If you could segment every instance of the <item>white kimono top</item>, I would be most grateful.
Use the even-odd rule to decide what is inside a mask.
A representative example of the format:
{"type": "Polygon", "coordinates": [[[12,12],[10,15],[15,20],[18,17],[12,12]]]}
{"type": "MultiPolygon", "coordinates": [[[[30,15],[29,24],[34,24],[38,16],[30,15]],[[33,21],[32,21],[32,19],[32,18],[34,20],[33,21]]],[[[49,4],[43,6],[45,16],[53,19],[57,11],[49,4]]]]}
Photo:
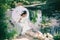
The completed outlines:
{"type": "Polygon", "coordinates": [[[24,18],[19,22],[21,23],[17,23],[21,26],[22,30],[21,34],[24,35],[28,30],[32,29],[29,24],[29,20],[24,18]]]}
{"type": "Polygon", "coordinates": [[[19,6],[15,8],[12,13],[12,20],[16,22],[19,22],[17,21],[21,18],[20,17],[24,10],[25,11],[27,12],[27,14],[26,18],[30,19],[29,18],[29,12],[26,8],[22,6],[19,6]]]}
{"type": "MultiPolygon", "coordinates": [[[[16,7],[12,13],[12,20],[17,23],[17,24],[21,26],[22,30],[21,34],[25,34],[26,31],[31,29],[31,27],[29,27],[28,22],[29,16],[29,12],[26,8],[22,6],[17,6],[19,7],[16,7]],[[17,21],[19,20],[21,16],[20,15],[24,12],[22,11],[26,11],[27,12],[27,16],[25,18],[21,18],[23,19],[19,22],[17,21]]],[[[19,29],[21,27],[17,28],[19,29]]],[[[18,31],[19,31],[20,30],[18,30],[18,31]]]]}

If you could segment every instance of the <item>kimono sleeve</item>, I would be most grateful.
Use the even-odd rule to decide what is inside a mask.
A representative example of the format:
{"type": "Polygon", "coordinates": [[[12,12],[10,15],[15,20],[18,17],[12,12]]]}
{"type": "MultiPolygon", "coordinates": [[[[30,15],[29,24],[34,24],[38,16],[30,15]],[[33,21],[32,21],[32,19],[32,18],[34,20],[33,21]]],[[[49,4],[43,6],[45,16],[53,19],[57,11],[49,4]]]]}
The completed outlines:
{"type": "Polygon", "coordinates": [[[18,21],[20,17],[19,13],[18,15],[16,8],[14,11],[13,9],[12,15],[12,19],[14,22],[18,22],[18,21]]]}

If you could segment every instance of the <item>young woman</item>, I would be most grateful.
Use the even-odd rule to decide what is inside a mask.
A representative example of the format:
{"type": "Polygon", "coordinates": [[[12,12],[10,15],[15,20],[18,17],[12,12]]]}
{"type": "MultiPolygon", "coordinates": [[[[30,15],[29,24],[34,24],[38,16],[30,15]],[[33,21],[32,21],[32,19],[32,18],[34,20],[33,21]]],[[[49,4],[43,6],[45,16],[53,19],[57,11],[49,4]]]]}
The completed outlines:
{"type": "Polygon", "coordinates": [[[42,40],[46,39],[45,38],[41,32],[38,32],[40,31],[36,29],[34,25],[30,22],[31,21],[26,18],[27,14],[26,10],[25,12],[24,10],[23,13],[22,12],[21,17],[18,22],[20,23],[20,25],[22,28],[21,36],[30,38],[30,39],[31,40],[33,40],[31,38],[35,38],[42,40]]]}
{"type": "Polygon", "coordinates": [[[19,27],[17,25],[16,27],[18,31],[18,32],[22,34],[17,38],[21,38],[25,37],[31,40],[33,40],[33,38],[38,38],[40,40],[44,40],[45,38],[42,33],[37,30],[34,25],[30,22],[29,17],[29,11],[24,7],[20,5],[21,6],[17,6],[12,13],[12,19],[15,23],[19,25],[19,27]],[[22,30],[21,31],[19,30],[21,27],[22,30]],[[17,27],[18,27],[18,28],[17,28],[17,27]]]}

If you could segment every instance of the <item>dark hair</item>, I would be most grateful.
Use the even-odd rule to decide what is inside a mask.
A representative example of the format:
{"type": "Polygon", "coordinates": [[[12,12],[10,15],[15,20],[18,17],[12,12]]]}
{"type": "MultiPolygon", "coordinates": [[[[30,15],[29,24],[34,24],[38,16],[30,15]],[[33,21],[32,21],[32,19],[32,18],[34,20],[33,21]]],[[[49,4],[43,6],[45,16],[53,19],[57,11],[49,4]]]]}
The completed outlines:
{"type": "Polygon", "coordinates": [[[25,12],[24,10],[22,14],[21,15],[21,16],[28,13],[26,11],[25,12]]]}

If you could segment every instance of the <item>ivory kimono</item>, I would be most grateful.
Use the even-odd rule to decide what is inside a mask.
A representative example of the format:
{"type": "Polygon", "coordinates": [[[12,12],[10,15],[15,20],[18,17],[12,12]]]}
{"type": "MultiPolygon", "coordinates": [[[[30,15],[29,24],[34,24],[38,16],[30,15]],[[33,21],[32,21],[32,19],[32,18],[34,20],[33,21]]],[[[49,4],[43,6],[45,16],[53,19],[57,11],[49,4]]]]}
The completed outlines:
{"type": "MultiPolygon", "coordinates": [[[[29,12],[26,8],[22,6],[17,6],[19,7],[16,7],[12,13],[12,20],[18,25],[20,26],[16,26],[18,33],[19,35],[21,33],[22,36],[30,39],[30,40],[34,39],[31,37],[35,37],[35,38],[39,36],[41,36],[38,38],[44,39],[44,37],[42,33],[37,30],[33,24],[32,25],[29,19],[29,12]],[[23,18],[22,19],[21,21],[20,18],[22,17],[20,15],[24,12],[22,11],[26,11],[27,12],[27,16],[23,18]],[[20,30],[21,28],[22,30],[23,31],[20,30]],[[20,23],[19,21],[20,20],[20,23]],[[35,31],[32,31],[33,30],[35,31]],[[29,36],[26,36],[27,35],[29,36]]],[[[21,38],[20,36],[19,38],[21,38]]]]}
{"type": "Polygon", "coordinates": [[[12,21],[14,22],[16,30],[17,30],[17,31],[19,35],[21,31],[18,30],[21,30],[21,25],[19,24],[22,24],[18,22],[21,17],[21,15],[23,12],[24,11],[28,12],[27,13],[27,14],[26,18],[24,19],[28,18],[26,19],[29,19],[29,12],[25,7],[21,6],[18,6],[13,10],[12,15],[12,21]]]}
{"type": "Polygon", "coordinates": [[[18,6],[20,7],[16,7],[12,13],[12,20],[18,25],[20,26],[16,26],[17,29],[19,33],[21,33],[23,35],[29,30],[31,29],[31,25],[29,25],[29,11],[25,8],[22,6],[18,6]],[[24,12],[22,11],[26,11],[27,12],[27,16],[25,18],[21,18],[23,19],[19,22],[19,19],[22,17],[20,15],[24,12]],[[21,30],[18,28],[22,28],[22,32],[18,30],[21,30]]]}

